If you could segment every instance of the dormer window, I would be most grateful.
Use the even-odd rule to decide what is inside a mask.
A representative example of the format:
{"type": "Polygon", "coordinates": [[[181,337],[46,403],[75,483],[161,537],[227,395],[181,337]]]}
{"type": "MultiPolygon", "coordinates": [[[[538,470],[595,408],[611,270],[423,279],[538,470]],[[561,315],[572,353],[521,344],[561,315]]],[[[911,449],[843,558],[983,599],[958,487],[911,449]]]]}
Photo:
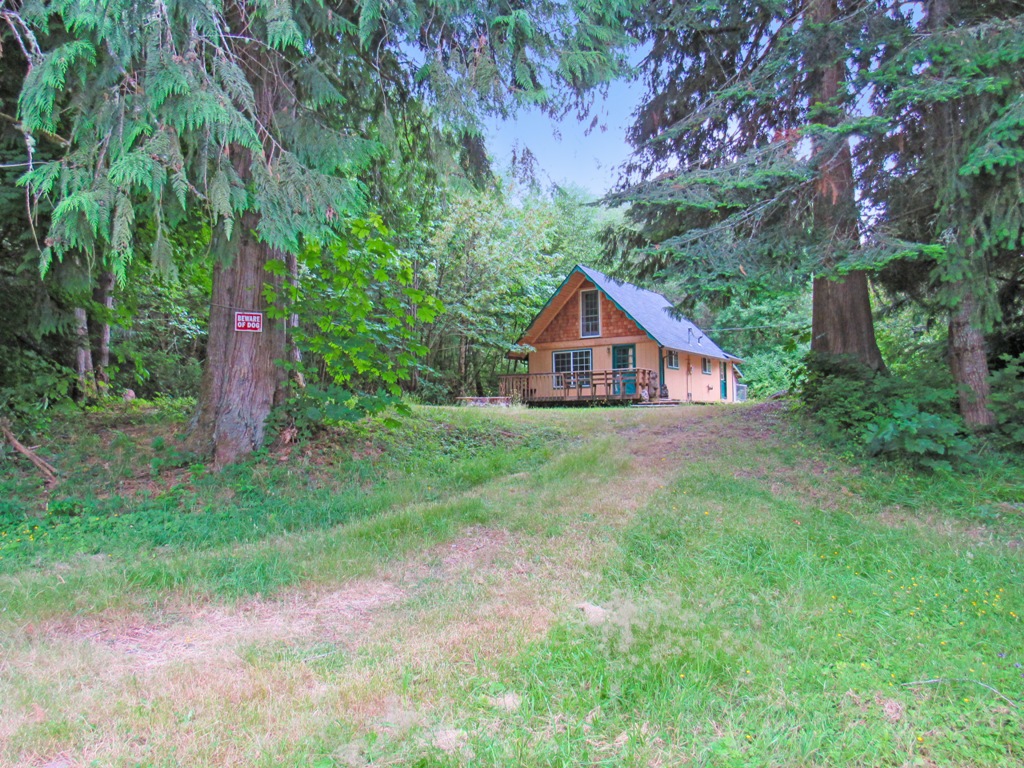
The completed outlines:
{"type": "Polygon", "coordinates": [[[600,319],[599,294],[597,290],[589,290],[580,292],[581,337],[596,337],[600,336],[600,319]]]}

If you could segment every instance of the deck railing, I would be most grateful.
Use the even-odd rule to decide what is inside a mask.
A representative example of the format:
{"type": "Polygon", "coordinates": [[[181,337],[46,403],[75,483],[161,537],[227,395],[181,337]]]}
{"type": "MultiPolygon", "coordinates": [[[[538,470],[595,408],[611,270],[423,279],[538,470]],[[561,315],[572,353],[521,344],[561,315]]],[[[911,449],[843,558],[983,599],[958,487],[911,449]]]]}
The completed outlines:
{"type": "Polygon", "coordinates": [[[658,398],[658,378],[655,371],[642,368],[554,373],[516,374],[499,376],[499,395],[524,403],[586,400],[599,401],[638,401],[658,398]]]}

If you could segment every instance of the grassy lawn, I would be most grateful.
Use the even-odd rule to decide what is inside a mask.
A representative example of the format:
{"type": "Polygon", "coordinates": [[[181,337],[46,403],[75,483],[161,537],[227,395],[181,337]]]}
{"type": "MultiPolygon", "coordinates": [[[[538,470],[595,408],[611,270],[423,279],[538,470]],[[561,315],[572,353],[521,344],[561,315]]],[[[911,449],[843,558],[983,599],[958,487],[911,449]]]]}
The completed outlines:
{"type": "Polygon", "coordinates": [[[44,499],[31,476],[6,462],[0,516],[0,761],[4,765],[302,765],[989,765],[1024,765],[1024,587],[1021,544],[1024,471],[991,463],[963,475],[919,475],[897,467],[864,468],[828,454],[776,408],[757,405],[731,408],[528,410],[421,409],[393,432],[370,427],[264,457],[222,475],[210,475],[175,448],[172,434],[137,415],[77,428],[45,450],[68,479],[44,499]]]}

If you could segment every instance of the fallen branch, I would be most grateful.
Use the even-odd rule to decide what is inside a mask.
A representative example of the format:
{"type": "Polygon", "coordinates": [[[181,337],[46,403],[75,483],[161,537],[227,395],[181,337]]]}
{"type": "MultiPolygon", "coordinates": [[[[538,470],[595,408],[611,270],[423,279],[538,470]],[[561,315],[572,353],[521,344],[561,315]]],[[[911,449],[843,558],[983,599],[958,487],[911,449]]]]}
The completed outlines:
{"type": "Polygon", "coordinates": [[[11,430],[8,422],[4,420],[0,420],[0,430],[6,440],[15,450],[28,458],[44,476],[47,485],[54,485],[57,481],[57,470],[48,462],[40,457],[31,449],[25,446],[19,442],[11,430]]]}
{"type": "Polygon", "coordinates": [[[931,680],[914,681],[900,684],[905,687],[912,686],[958,682],[973,683],[990,690],[1013,707],[1017,708],[1017,703],[1003,694],[992,686],[977,680],[962,678],[936,678],[931,680]]]}

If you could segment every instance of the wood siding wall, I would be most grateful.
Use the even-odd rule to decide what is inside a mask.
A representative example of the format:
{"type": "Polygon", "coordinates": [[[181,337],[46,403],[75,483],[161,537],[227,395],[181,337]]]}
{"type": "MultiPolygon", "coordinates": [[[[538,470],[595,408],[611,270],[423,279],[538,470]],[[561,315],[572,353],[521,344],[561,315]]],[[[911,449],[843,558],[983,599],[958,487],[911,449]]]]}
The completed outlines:
{"type": "Polygon", "coordinates": [[[684,353],[680,353],[680,368],[676,370],[665,368],[665,378],[671,397],[682,401],[703,402],[723,402],[721,395],[721,366],[727,366],[727,402],[735,402],[735,383],[731,368],[726,361],[711,358],[711,374],[704,374],[702,370],[702,356],[684,353]]]}
{"type": "MultiPolygon", "coordinates": [[[[584,281],[575,288],[566,287],[571,294],[552,320],[541,332],[533,344],[536,350],[528,355],[528,369],[531,374],[550,373],[553,369],[552,351],[589,348],[592,352],[592,365],[594,370],[609,370],[612,366],[612,346],[632,344],[636,347],[635,367],[651,369],[656,372],[661,370],[659,345],[600,292],[601,333],[599,337],[581,337],[579,292],[595,288],[591,281],[584,281]]],[[[724,361],[711,358],[711,374],[703,374],[701,364],[701,356],[679,352],[680,369],[670,369],[664,365],[664,376],[669,398],[687,402],[722,402],[721,391],[720,366],[729,364],[724,361]]],[[[730,368],[727,377],[727,402],[735,401],[735,380],[730,368]]]]}
{"type": "MultiPolygon", "coordinates": [[[[540,335],[534,345],[571,340],[581,340],[580,302],[579,293],[588,290],[592,290],[596,287],[587,280],[580,288],[576,289],[562,308],[540,335]]],[[[634,322],[630,319],[601,293],[599,293],[600,301],[601,338],[634,336],[640,334],[646,337],[634,322]]]]}

